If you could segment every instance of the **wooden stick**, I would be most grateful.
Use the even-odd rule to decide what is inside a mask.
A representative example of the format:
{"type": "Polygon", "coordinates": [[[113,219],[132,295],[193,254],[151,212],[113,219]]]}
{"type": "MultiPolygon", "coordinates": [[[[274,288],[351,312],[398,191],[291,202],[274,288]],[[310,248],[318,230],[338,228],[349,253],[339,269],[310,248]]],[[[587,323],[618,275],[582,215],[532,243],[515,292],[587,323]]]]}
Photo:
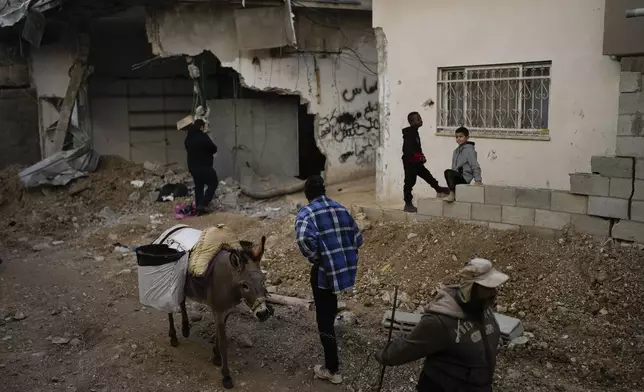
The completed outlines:
{"type": "Polygon", "coordinates": [[[313,310],[313,305],[312,301],[308,300],[304,300],[299,298],[293,297],[284,296],[275,294],[271,294],[267,299],[267,302],[280,305],[298,307],[303,308],[309,311],[313,310]]]}
{"type": "MultiPolygon", "coordinates": [[[[390,328],[388,334],[387,346],[386,344],[385,349],[386,350],[391,340],[393,329],[393,325],[395,318],[396,305],[397,305],[398,286],[395,286],[394,292],[394,296],[390,328]]],[[[383,384],[385,373],[386,367],[383,363],[382,367],[378,386],[377,391],[380,392],[383,384]]]]}

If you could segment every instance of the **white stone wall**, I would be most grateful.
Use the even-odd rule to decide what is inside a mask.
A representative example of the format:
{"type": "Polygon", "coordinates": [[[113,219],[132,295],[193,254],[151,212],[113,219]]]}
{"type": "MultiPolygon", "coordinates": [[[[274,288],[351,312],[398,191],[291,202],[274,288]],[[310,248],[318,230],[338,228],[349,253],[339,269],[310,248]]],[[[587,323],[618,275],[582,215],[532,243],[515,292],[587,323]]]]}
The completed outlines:
{"type": "MultiPolygon", "coordinates": [[[[374,0],[373,11],[374,24],[386,41],[386,58],[381,63],[381,80],[389,80],[389,86],[379,86],[388,94],[381,94],[381,107],[388,107],[389,127],[383,126],[377,171],[379,199],[402,198],[403,172],[401,157],[402,139],[400,130],[407,125],[406,116],[409,111],[420,111],[425,124],[421,130],[423,147],[428,160],[427,166],[444,185],[443,170],[450,167],[452,151],[456,145],[452,137],[435,136],[437,119],[436,106],[422,106],[429,99],[437,101],[437,76],[439,67],[484,65],[552,61],[549,123],[550,141],[474,139],[482,168],[484,183],[491,184],[565,190],[569,189],[569,172],[589,172],[591,155],[611,155],[615,153],[620,68],[618,63],[601,54],[604,14],[604,0],[543,0],[537,1],[491,0],[483,2],[475,0],[408,0],[401,2],[374,0]]],[[[416,187],[417,196],[435,195],[425,184],[416,187]]]]}
{"type": "MultiPolygon", "coordinates": [[[[241,52],[237,46],[236,28],[232,10],[201,5],[197,6],[179,6],[173,10],[150,16],[147,23],[148,37],[156,54],[163,55],[196,55],[207,50],[211,52],[221,61],[223,66],[232,68],[239,73],[245,86],[255,89],[300,95],[302,101],[308,104],[308,112],[316,115],[316,137],[318,145],[327,158],[326,176],[328,181],[336,181],[373,174],[375,167],[375,153],[380,143],[379,134],[376,45],[369,14],[346,16],[346,24],[341,22],[344,42],[348,48],[340,54],[313,53],[306,50],[273,58],[268,51],[241,52]]],[[[297,23],[304,24],[296,31],[307,31],[307,26],[316,24],[305,17],[299,17],[295,9],[297,23]]],[[[298,40],[316,41],[323,48],[326,36],[305,37],[299,36],[298,40]]]]}

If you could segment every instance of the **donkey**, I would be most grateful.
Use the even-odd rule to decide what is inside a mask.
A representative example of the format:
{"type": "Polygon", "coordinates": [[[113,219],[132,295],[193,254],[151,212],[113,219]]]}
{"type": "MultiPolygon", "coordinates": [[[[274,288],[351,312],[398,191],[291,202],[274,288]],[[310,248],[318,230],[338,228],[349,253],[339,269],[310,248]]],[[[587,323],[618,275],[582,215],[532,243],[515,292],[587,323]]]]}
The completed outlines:
{"type": "MultiPolygon", "coordinates": [[[[223,388],[229,389],[233,388],[233,381],[230,375],[227,352],[228,344],[226,333],[226,323],[231,310],[243,301],[251,310],[256,319],[261,322],[265,321],[273,314],[273,310],[267,303],[266,298],[268,294],[265,285],[264,276],[260,266],[260,262],[264,253],[266,238],[263,236],[259,245],[255,246],[247,241],[240,241],[241,249],[226,246],[221,249],[210,263],[204,276],[197,277],[189,273],[186,279],[185,296],[211,307],[217,326],[217,337],[213,346],[213,364],[221,367],[223,388]]],[[[184,298],[181,304],[182,326],[182,335],[187,339],[190,334],[190,326],[184,298]]],[[[176,347],[179,343],[177,337],[172,313],[168,313],[170,345],[176,347]]]]}

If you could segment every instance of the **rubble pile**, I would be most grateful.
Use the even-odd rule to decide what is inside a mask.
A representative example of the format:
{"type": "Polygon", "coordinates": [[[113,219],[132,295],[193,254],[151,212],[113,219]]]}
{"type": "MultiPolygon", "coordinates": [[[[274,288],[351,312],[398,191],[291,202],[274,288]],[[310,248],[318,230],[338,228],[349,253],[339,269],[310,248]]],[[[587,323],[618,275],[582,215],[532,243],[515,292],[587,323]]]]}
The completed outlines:
{"type": "MultiPolygon", "coordinates": [[[[521,319],[527,332],[504,349],[503,360],[509,366],[514,358],[530,359],[591,383],[603,384],[640,385],[643,381],[636,371],[644,360],[644,310],[640,305],[644,299],[644,249],[635,245],[609,242],[601,243],[589,237],[565,235],[555,241],[524,233],[495,231],[485,228],[448,221],[407,224],[397,223],[373,223],[358,219],[360,225],[364,227],[365,245],[362,250],[356,288],[342,297],[356,306],[379,314],[391,307],[394,285],[398,285],[400,309],[419,313],[442,285],[456,282],[456,273],[472,257],[488,258],[500,269],[510,275],[511,279],[502,289],[497,301],[496,311],[521,319]]],[[[311,266],[299,253],[293,240],[294,216],[252,229],[252,236],[263,234],[268,236],[265,265],[269,282],[279,294],[310,298],[309,275],[311,266]]]]}

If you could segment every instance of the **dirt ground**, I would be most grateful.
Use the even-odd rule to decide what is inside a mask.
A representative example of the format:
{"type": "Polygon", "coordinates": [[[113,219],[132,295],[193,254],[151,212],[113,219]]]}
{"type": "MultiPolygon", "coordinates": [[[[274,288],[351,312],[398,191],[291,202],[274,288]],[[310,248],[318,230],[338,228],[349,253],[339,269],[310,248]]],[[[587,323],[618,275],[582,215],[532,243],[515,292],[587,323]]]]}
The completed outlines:
{"type": "MultiPolygon", "coordinates": [[[[380,368],[372,358],[373,352],[384,344],[387,333],[379,327],[383,312],[391,307],[390,291],[399,284],[403,310],[414,311],[428,302],[437,287],[454,280],[455,273],[470,256],[487,257],[512,278],[498,297],[497,311],[523,319],[527,331],[528,343],[500,349],[496,374],[496,391],[644,391],[644,311],[642,307],[644,278],[644,252],[638,247],[567,235],[552,242],[528,234],[501,232],[446,221],[400,224],[360,221],[365,237],[356,289],[341,298],[356,315],[359,324],[345,328],[338,338],[345,383],[337,388],[312,379],[311,367],[323,361],[312,312],[278,306],[274,317],[260,324],[240,310],[229,321],[231,369],[237,391],[369,391],[378,378],[380,368]]],[[[135,255],[115,250],[115,244],[134,245],[146,244],[176,222],[170,214],[173,203],[157,204],[131,200],[129,181],[149,174],[123,166],[110,176],[104,171],[90,177],[92,188],[71,197],[68,190],[24,194],[4,173],[0,213],[0,372],[3,391],[166,391],[222,391],[219,369],[211,364],[212,315],[198,304],[189,304],[193,334],[176,348],[169,347],[167,315],[139,305],[135,255]]],[[[234,230],[240,238],[255,240],[266,234],[268,249],[263,263],[268,282],[281,294],[309,297],[308,266],[293,244],[293,212],[283,209],[283,216],[268,217],[220,211],[212,215],[184,221],[192,227],[203,228],[222,223],[234,230]]],[[[413,391],[421,362],[387,370],[383,391],[413,391]]]]}

